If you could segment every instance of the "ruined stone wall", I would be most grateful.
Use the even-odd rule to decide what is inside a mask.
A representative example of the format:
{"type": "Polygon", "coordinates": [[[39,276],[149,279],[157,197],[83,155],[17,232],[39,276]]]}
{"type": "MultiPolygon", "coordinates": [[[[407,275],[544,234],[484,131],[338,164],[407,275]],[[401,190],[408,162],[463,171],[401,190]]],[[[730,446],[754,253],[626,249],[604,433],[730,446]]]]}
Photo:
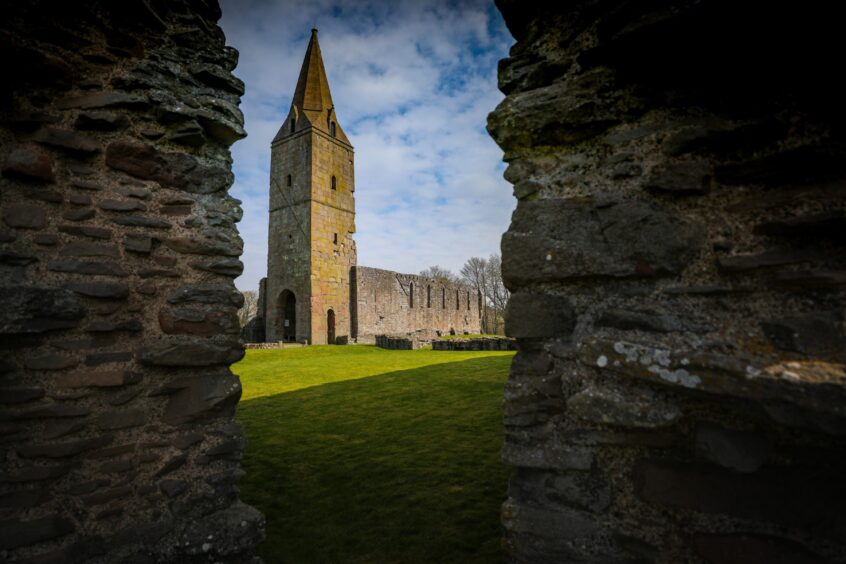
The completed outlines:
{"type": "Polygon", "coordinates": [[[481,338],[473,338],[435,339],[431,342],[433,350],[455,351],[462,351],[517,350],[516,340],[504,337],[483,337],[481,338]]]}
{"type": "Polygon", "coordinates": [[[244,84],[232,75],[238,53],[225,45],[217,4],[196,0],[155,3],[131,1],[82,3],[22,2],[4,5],[0,42],[5,68],[0,93],[0,460],[0,560],[7,562],[248,562],[263,534],[263,517],[239,501],[235,483],[244,442],[241,426],[232,419],[242,389],[228,366],[242,357],[236,312],[243,301],[232,280],[241,273],[241,241],[234,225],[241,217],[240,203],[226,194],[233,180],[228,146],[245,135],[238,105],[244,84]]]}
{"type": "Polygon", "coordinates": [[[507,312],[507,332],[520,343],[505,394],[505,461],[514,468],[502,514],[509,562],[845,562],[846,389],[844,317],[846,273],[844,194],[844,110],[827,60],[839,47],[834,8],[769,5],[765,10],[722,1],[570,2],[559,8],[502,0],[497,3],[517,41],[499,70],[500,89],[508,96],[489,117],[489,131],[504,150],[518,205],[502,243],[504,279],[513,293],[507,312]]]}
{"type": "Polygon", "coordinates": [[[376,335],[402,336],[412,334],[421,339],[430,339],[442,334],[480,333],[479,299],[477,294],[464,284],[447,283],[414,275],[398,273],[380,269],[359,266],[351,273],[355,280],[354,308],[353,317],[357,333],[353,335],[359,343],[373,343],[376,335]]]}
{"type": "Polygon", "coordinates": [[[384,335],[376,335],[375,340],[376,346],[386,349],[395,350],[416,350],[420,348],[423,342],[413,338],[384,335]]]}

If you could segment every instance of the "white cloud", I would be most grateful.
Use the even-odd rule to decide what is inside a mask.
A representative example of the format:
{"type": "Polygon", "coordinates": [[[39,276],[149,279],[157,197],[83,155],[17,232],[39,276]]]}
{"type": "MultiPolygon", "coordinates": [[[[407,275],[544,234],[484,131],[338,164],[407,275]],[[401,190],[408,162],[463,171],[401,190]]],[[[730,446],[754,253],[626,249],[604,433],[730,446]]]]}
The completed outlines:
{"type": "Polygon", "coordinates": [[[496,253],[514,205],[510,185],[502,179],[501,152],[484,130],[486,116],[503,97],[496,88],[496,62],[506,54],[512,40],[492,3],[479,0],[455,3],[445,0],[378,2],[224,0],[222,25],[229,44],[241,51],[240,63],[234,73],[246,82],[247,91],[242,102],[249,137],[233,146],[236,180],[232,195],[243,200],[244,220],[238,225],[245,243],[245,273],[235,282],[242,290],[255,289],[266,270],[268,183],[270,142],[287,114],[311,28],[319,26],[321,47],[339,119],[356,150],[357,247],[359,264],[413,273],[435,264],[457,271],[468,257],[496,253]]]}

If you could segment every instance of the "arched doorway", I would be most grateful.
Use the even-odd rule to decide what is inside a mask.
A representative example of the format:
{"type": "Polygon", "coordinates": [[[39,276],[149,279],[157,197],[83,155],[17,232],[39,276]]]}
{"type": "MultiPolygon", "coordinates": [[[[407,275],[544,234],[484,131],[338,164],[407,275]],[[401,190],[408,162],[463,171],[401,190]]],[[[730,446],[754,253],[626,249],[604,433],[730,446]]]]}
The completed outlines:
{"type": "Polygon", "coordinates": [[[296,341],[296,299],[294,293],[289,290],[285,290],[279,295],[277,305],[279,314],[277,320],[277,338],[285,342],[292,342],[296,341]]]}
{"type": "Polygon", "coordinates": [[[335,314],[333,310],[329,309],[327,313],[327,344],[335,344],[335,314]]]}

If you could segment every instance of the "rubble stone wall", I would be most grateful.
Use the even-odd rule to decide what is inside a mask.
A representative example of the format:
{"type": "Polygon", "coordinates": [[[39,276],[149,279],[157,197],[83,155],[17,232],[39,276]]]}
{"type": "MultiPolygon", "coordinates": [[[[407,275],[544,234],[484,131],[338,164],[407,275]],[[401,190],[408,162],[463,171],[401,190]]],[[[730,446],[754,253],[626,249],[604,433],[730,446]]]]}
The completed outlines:
{"type": "Polygon", "coordinates": [[[375,345],[381,348],[395,350],[415,350],[420,348],[423,342],[409,337],[384,335],[375,335],[375,345]]]}
{"type": "Polygon", "coordinates": [[[358,330],[353,336],[361,343],[374,343],[376,335],[413,335],[418,339],[428,340],[442,334],[480,333],[479,295],[465,284],[447,282],[374,268],[357,266],[351,271],[354,281],[352,301],[353,307],[353,327],[358,330]]]}
{"type": "Polygon", "coordinates": [[[0,560],[7,562],[249,562],[264,533],[261,514],[240,502],[235,484],[244,443],[242,428],[232,420],[242,388],[228,366],[242,357],[237,315],[242,299],[232,280],[241,273],[242,244],[235,226],[241,215],[240,202],[226,194],[233,180],[228,146],[245,135],[238,105],[245,85],[231,74],[238,57],[215,22],[221,17],[216,2],[181,0],[166,2],[128,1],[83,3],[21,2],[5,5],[0,32],[5,71],[0,93],[0,403],[0,560]]]}
{"type": "Polygon", "coordinates": [[[512,293],[506,329],[520,344],[505,392],[505,462],[514,467],[503,512],[506,551],[510,562],[846,562],[846,488],[842,479],[846,466],[846,331],[846,251],[844,109],[828,61],[839,45],[836,14],[829,8],[799,10],[796,5],[757,7],[713,0],[652,2],[578,1],[559,6],[502,0],[496,2],[517,42],[499,68],[499,85],[507,97],[489,117],[489,132],[503,149],[518,206],[502,242],[504,279],[512,293]]]}
{"type": "Polygon", "coordinates": [[[471,338],[465,339],[461,338],[451,339],[436,339],[432,340],[432,346],[433,350],[465,351],[509,350],[517,350],[516,340],[503,337],[483,337],[481,338],[471,338]]]}

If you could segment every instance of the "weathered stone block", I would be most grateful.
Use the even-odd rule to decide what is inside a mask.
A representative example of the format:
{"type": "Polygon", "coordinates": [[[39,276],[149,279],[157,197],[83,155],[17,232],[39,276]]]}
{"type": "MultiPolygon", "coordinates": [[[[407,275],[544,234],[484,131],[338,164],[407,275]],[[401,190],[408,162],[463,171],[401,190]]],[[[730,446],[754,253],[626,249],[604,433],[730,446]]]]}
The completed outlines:
{"type": "Polygon", "coordinates": [[[46,218],[46,212],[43,207],[27,204],[9,204],[3,206],[3,220],[9,227],[27,229],[41,229],[45,227],[47,223],[46,218]]]}
{"type": "Polygon", "coordinates": [[[59,375],[53,381],[56,386],[73,388],[78,387],[118,387],[139,382],[142,378],[140,373],[124,370],[109,370],[105,371],[101,370],[94,371],[90,370],[85,371],[59,375]]]}
{"type": "Polygon", "coordinates": [[[180,287],[173,290],[168,299],[168,303],[173,304],[196,303],[222,305],[228,305],[237,308],[243,307],[244,299],[242,294],[229,285],[207,285],[196,285],[180,287]]]}
{"type": "Polygon", "coordinates": [[[86,225],[60,225],[58,228],[60,232],[78,236],[82,236],[100,239],[111,239],[113,231],[110,229],[86,225]]]}
{"type": "Polygon", "coordinates": [[[25,359],[24,363],[27,368],[34,370],[60,370],[75,366],[79,362],[76,358],[55,354],[48,354],[43,356],[33,357],[29,357],[25,359]]]}
{"type": "Polygon", "coordinates": [[[234,407],[241,395],[241,388],[239,379],[227,370],[223,372],[216,372],[203,377],[180,380],[170,383],[169,387],[177,391],[170,398],[162,416],[163,422],[176,426],[186,422],[199,420],[212,417],[226,410],[234,407]]]}
{"type": "Polygon", "coordinates": [[[649,176],[644,183],[644,188],[652,191],[680,194],[702,195],[708,193],[711,187],[711,167],[707,161],[682,161],[660,165],[652,170],[649,176]]]}
{"type": "Polygon", "coordinates": [[[143,364],[158,366],[209,366],[219,364],[231,364],[241,359],[245,353],[243,347],[237,343],[224,343],[220,344],[203,340],[163,340],[158,343],[144,348],[139,351],[139,361],[143,364]]]}
{"type": "Polygon", "coordinates": [[[38,181],[49,182],[54,181],[53,161],[50,157],[40,150],[33,147],[20,147],[15,149],[9,154],[3,167],[3,174],[7,176],[16,176],[38,181]]]}
{"type": "Polygon", "coordinates": [[[62,443],[20,445],[16,450],[19,456],[23,458],[67,458],[72,457],[84,452],[105,446],[111,442],[112,437],[108,435],[101,435],[101,436],[62,443]]]}
{"type": "Polygon", "coordinates": [[[839,506],[846,498],[846,491],[829,471],[823,468],[780,468],[749,474],[739,474],[721,470],[711,466],[683,463],[666,460],[643,459],[634,466],[635,493],[644,501],[668,507],[684,508],[708,514],[717,514],[803,528],[812,528],[816,533],[832,538],[841,538],[846,528],[846,521],[840,513],[839,506]]]}
{"type": "Polygon", "coordinates": [[[566,337],[571,334],[576,322],[576,313],[570,301],[565,297],[546,294],[523,292],[519,292],[511,296],[505,313],[506,325],[506,334],[511,337],[520,338],[545,338],[566,337]]]}
{"type": "Polygon", "coordinates": [[[102,256],[114,258],[120,258],[120,253],[118,249],[115,245],[110,245],[97,243],[81,242],[70,243],[62,247],[62,254],[65,256],[102,256]]]}
{"type": "Polygon", "coordinates": [[[125,128],[129,125],[129,120],[126,115],[109,111],[93,111],[84,111],[79,113],[75,122],[76,129],[98,131],[113,131],[125,128]]]}
{"type": "Polygon", "coordinates": [[[661,333],[686,331],[702,333],[713,329],[707,325],[692,320],[654,311],[643,310],[637,311],[615,309],[604,310],[594,324],[603,327],[609,327],[622,330],[636,330],[661,333]]]}
{"type": "Polygon", "coordinates": [[[98,202],[98,208],[109,211],[125,212],[134,211],[146,211],[146,206],[137,200],[127,200],[105,199],[98,202]]]}
{"type": "Polygon", "coordinates": [[[47,145],[72,152],[88,155],[99,152],[100,148],[99,144],[94,138],[82,133],[50,127],[46,127],[39,130],[33,137],[34,140],[42,144],[47,145]]]}
{"type": "Polygon", "coordinates": [[[68,260],[56,260],[48,263],[48,270],[58,272],[86,275],[99,275],[121,277],[127,277],[128,273],[117,263],[76,261],[68,260]]]}
{"type": "Polygon", "coordinates": [[[164,241],[165,245],[176,252],[187,254],[239,257],[243,250],[243,243],[239,238],[235,241],[225,241],[203,234],[192,237],[187,237],[169,238],[164,241]]]}
{"type": "Polygon", "coordinates": [[[60,109],[73,108],[89,109],[96,108],[122,107],[135,108],[142,108],[148,105],[146,99],[140,96],[122,92],[110,91],[99,91],[68,99],[61,101],[57,105],[60,109]]]}
{"type": "Polygon", "coordinates": [[[2,286],[0,290],[0,302],[4,303],[0,311],[0,334],[35,333],[77,326],[86,312],[78,298],[71,291],[48,288],[28,287],[12,287],[2,286]]]}
{"type": "Polygon", "coordinates": [[[125,299],[129,294],[129,287],[126,283],[112,282],[74,282],[66,284],[66,288],[84,296],[105,299],[125,299]]]}
{"type": "Polygon", "coordinates": [[[503,276],[510,285],[520,285],[539,281],[572,280],[589,277],[636,277],[670,275],[680,273],[699,252],[704,242],[704,231],[700,225],[673,215],[657,206],[635,201],[615,203],[602,206],[589,202],[569,200],[520,201],[513,216],[510,231],[503,236],[503,276]]]}
{"type": "Polygon", "coordinates": [[[157,150],[154,146],[124,141],[113,141],[106,149],[106,163],[111,167],[128,173],[139,178],[156,181],[164,186],[201,194],[212,193],[227,189],[232,183],[233,179],[232,173],[227,169],[201,164],[195,157],[182,153],[167,153],[157,150]]]}
{"type": "Polygon", "coordinates": [[[126,216],[111,218],[113,223],[124,226],[139,227],[143,227],[155,229],[169,229],[173,226],[168,222],[161,219],[132,215],[134,216],[126,216]]]}
{"type": "Polygon", "coordinates": [[[760,468],[769,455],[772,448],[771,442],[767,436],[760,433],[727,429],[717,424],[710,422],[704,422],[697,425],[696,436],[696,451],[698,455],[719,465],[740,472],[755,472],[760,468]]]}
{"type": "Polygon", "coordinates": [[[656,428],[672,425],[682,417],[681,409],[675,404],[661,397],[647,388],[606,385],[602,386],[591,385],[567,399],[567,415],[584,421],[623,427],[646,428],[656,428]]]}
{"type": "Polygon", "coordinates": [[[58,538],[73,532],[75,528],[72,522],[66,518],[56,514],[31,520],[9,520],[0,522],[0,548],[7,550],[29,545],[58,538]]]}

